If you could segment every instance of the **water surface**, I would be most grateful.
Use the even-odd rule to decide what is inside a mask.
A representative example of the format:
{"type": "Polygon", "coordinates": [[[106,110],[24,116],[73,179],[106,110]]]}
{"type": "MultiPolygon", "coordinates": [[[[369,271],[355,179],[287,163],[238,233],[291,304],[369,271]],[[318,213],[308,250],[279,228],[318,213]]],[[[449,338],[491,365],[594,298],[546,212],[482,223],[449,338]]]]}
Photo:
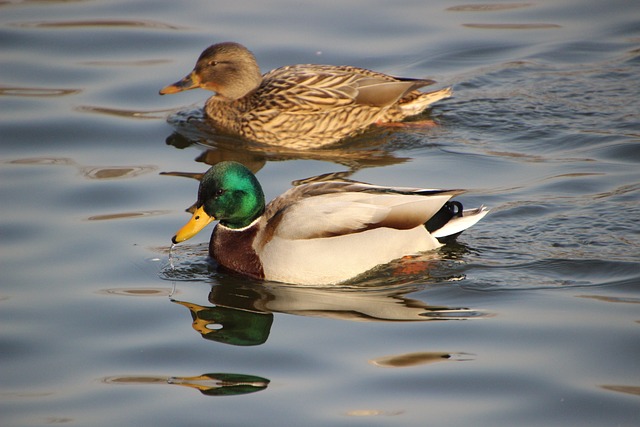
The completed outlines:
{"type": "Polygon", "coordinates": [[[11,1],[0,3],[0,262],[0,348],[0,423],[4,426],[245,425],[526,425],[637,426],[640,400],[640,311],[640,28],[633,2],[582,0],[508,2],[418,1],[374,2],[277,2],[11,1]],[[414,261],[415,270],[393,263],[347,286],[319,289],[253,281],[220,271],[206,257],[208,232],[177,248],[170,264],[168,239],[189,218],[185,210],[195,201],[197,182],[189,177],[224,159],[240,160],[255,171],[270,199],[298,180],[330,172],[378,184],[470,189],[460,198],[467,206],[488,205],[492,212],[454,243],[414,261]],[[264,72],[284,64],[314,62],[359,65],[402,76],[431,78],[454,87],[454,97],[438,104],[423,116],[439,126],[377,129],[337,147],[306,153],[273,150],[225,139],[202,129],[199,108],[209,94],[199,90],[160,98],[157,90],[188,73],[203,47],[222,40],[236,40],[253,49],[264,72]]]}

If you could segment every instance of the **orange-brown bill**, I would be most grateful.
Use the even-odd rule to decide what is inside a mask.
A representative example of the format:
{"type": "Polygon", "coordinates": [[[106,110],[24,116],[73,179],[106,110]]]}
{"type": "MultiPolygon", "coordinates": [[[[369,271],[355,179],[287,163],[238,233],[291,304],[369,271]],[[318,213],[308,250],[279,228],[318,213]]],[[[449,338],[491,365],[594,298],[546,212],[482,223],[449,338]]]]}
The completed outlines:
{"type": "Polygon", "coordinates": [[[181,80],[170,85],[166,86],[159,91],[160,95],[177,93],[183,91],[192,89],[200,87],[200,81],[195,72],[191,72],[190,74],[185,77],[181,80]]]}

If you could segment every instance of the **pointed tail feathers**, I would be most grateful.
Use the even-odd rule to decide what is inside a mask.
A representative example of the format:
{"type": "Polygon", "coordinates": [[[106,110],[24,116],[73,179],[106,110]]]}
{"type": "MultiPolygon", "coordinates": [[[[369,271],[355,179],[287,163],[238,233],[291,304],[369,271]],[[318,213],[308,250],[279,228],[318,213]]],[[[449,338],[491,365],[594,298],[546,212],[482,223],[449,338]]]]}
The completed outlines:
{"type": "Polygon", "coordinates": [[[442,99],[449,98],[452,94],[452,88],[450,87],[449,87],[435,91],[422,93],[421,95],[408,102],[400,104],[400,108],[404,116],[408,117],[419,114],[423,111],[430,105],[442,99]]]}
{"type": "Polygon", "coordinates": [[[464,209],[461,215],[452,216],[450,220],[436,230],[430,231],[432,235],[438,239],[445,239],[449,237],[454,237],[475,224],[486,215],[490,211],[486,207],[482,206],[481,207],[472,209],[464,209]]]}

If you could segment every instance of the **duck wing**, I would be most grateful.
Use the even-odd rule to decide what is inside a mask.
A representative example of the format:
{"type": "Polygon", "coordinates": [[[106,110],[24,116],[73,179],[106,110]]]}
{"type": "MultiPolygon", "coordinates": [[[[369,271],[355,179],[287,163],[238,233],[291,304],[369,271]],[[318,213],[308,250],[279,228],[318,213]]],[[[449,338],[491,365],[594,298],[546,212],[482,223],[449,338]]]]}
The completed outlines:
{"type": "Polygon", "coordinates": [[[357,89],[357,94],[354,99],[357,104],[380,107],[386,107],[394,104],[411,92],[419,88],[435,83],[433,80],[410,79],[398,79],[391,81],[387,81],[380,78],[368,77],[357,80],[354,85],[357,89]]]}
{"type": "Polygon", "coordinates": [[[305,64],[279,68],[268,73],[263,76],[262,93],[258,94],[260,99],[264,99],[267,94],[279,107],[291,109],[295,107],[303,110],[307,109],[330,108],[352,105],[357,105],[383,108],[392,105],[416,89],[435,83],[433,80],[421,79],[395,78],[385,74],[355,67],[305,64]]]}
{"type": "Polygon", "coordinates": [[[436,190],[400,187],[386,187],[354,182],[318,182],[295,187],[283,194],[268,205],[265,214],[267,235],[293,240],[323,238],[344,235],[382,227],[405,230],[414,228],[423,224],[439,211],[442,206],[452,197],[463,192],[459,190],[436,190]]]}

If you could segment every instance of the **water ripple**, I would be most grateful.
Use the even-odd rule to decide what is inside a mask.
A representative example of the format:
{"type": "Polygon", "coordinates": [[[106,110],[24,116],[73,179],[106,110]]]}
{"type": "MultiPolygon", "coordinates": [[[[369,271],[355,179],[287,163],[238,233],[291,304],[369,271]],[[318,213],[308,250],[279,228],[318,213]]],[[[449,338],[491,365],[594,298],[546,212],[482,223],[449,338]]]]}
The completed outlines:
{"type": "Polygon", "coordinates": [[[172,288],[111,288],[107,289],[103,289],[96,292],[96,293],[106,295],[126,296],[143,297],[170,296],[172,292],[172,288]]]}
{"type": "Polygon", "coordinates": [[[82,89],[62,89],[58,88],[14,87],[0,86],[0,96],[8,96],[31,97],[57,97],[73,95],[81,93],[82,89]]]}
{"type": "Polygon", "coordinates": [[[132,110],[103,107],[93,106],[79,106],[75,108],[75,111],[102,114],[112,116],[136,119],[153,119],[155,120],[164,118],[169,110],[150,110],[146,111],[142,110],[132,110]]]}
{"type": "Polygon", "coordinates": [[[171,211],[166,210],[150,210],[148,211],[139,211],[125,212],[106,214],[98,215],[94,215],[87,218],[88,221],[99,221],[110,220],[127,219],[152,216],[164,215],[171,211]]]}
{"type": "Polygon", "coordinates": [[[499,11],[510,10],[529,7],[533,6],[533,3],[487,3],[485,4],[468,4],[449,7],[445,10],[455,12],[490,12],[499,11]]]}
{"type": "Polygon", "coordinates": [[[186,28],[161,22],[149,20],[77,20],[75,21],[43,21],[17,22],[6,24],[9,26],[24,28],[112,28],[116,27],[133,28],[158,29],[163,30],[183,30],[186,28]]]}
{"type": "Polygon", "coordinates": [[[501,30],[529,30],[552,29],[562,28],[562,26],[557,24],[545,23],[467,23],[461,25],[468,28],[480,29],[501,30]]]}
{"type": "Polygon", "coordinates": [[[486,290],[493,289],[525,289],[530,290],[537,289],[602,286],[631,284],[640,282],[640,263],[606,261],[598,259],[558,259],[548,258],[527,262],[509,262],[504,259],[494,263],[489,262],[481,264],[474,263],[467,265],[465,269],[467,274],[476,278],[468,287],[486,290]],[[481,281],[476,279],[482,277],[481,281]]]}

